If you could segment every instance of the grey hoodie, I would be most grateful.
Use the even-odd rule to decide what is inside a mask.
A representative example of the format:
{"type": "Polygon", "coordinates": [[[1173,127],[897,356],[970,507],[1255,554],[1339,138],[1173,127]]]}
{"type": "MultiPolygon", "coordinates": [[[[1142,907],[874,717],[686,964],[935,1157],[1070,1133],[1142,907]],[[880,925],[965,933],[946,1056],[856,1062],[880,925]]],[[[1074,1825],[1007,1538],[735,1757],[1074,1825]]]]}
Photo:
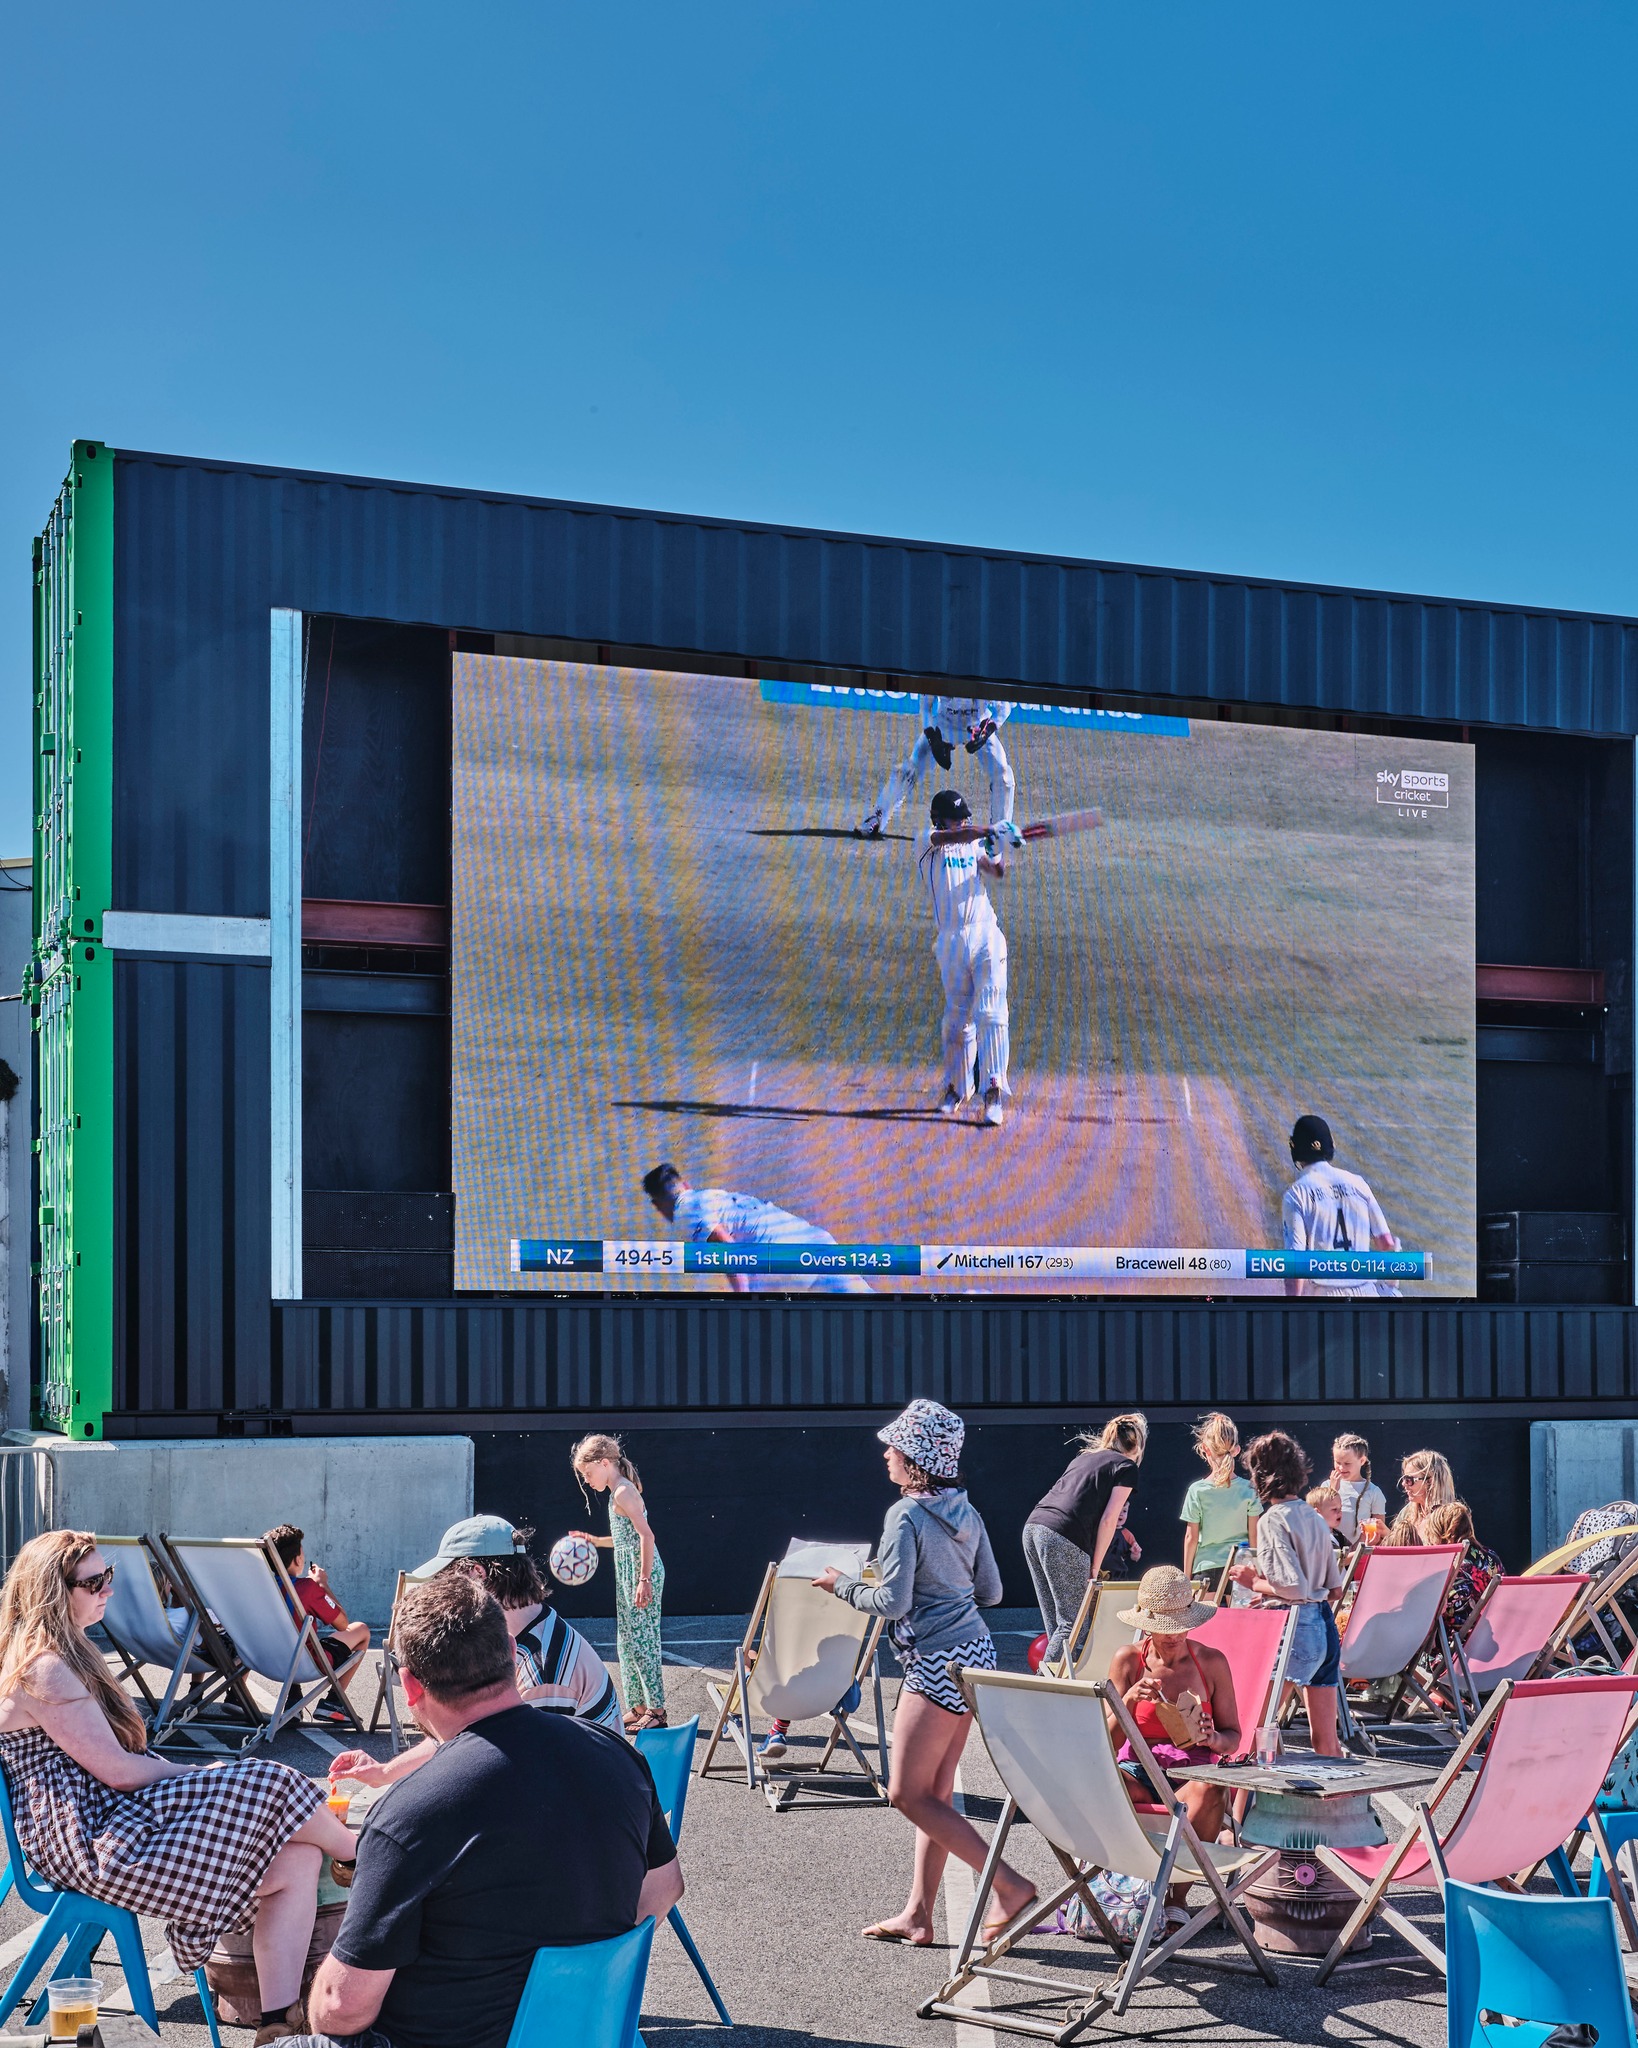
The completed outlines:
{"type": "Polygon", "coordinates": [[[890,1618],[895,1647],[922,1656],[939,1656],[988,1633],[977,1608],[1001,1603],[1002,1584],[985,1525],[963,1489],[949,1488],[931,1494],[903,1496],[888,1510],[877,1558],[878,1584],[851,1577],[838,1580],[835,1594],[858,1609],[890,1618]]]}

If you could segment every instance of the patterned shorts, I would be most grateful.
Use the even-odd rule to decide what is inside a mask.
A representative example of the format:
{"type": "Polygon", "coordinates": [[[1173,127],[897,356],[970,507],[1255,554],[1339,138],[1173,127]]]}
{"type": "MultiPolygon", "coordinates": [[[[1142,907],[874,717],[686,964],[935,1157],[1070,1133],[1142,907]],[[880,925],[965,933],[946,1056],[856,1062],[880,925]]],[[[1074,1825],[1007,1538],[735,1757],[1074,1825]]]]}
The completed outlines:
{"type": "Polygon", "coordinates": [[[970,1711],[950,1673],[952,1669],[973,1668],[994,1672],[998,1667],[993,1641],[987,1632],[947,1651],[928,1656],[921,1656],[912,1651],[902,1655],[904,1673],[903,1689],[918,1694],[944,1710],[957,1715],[965,1715],[970,1711]]]}

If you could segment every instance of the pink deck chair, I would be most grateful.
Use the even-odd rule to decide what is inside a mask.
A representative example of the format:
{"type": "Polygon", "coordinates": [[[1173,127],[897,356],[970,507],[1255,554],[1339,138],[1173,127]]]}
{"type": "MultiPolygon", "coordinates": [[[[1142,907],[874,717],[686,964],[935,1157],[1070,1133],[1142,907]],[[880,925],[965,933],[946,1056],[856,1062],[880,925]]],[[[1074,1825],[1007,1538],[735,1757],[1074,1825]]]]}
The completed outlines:
{"type": "Polygon", "coordinates": [[[1438,1707],[1416,1676],[1416,1662],[1433,1641],[1437,1643],[1442,1662],[1448,1663],[1450,1652],[1442,1621],[1442,1609],[1464,1549],[1463,1545],[1380,1547],[1362,1558],[1355,1579],[1357,1588],[1341,1641],[1341,1675],[1344,1684],[1396,1678],[1400,1681],[1382,1716],[1390,1722],[1410,1691],[1423,1701],[1440,1725],[1449,1727],[1449,1717],[1438,1707]]]}
{"type": "Polygon", "coordinates": [[[1190,1630],[1190,1638],[1223,1652],[1229,1663],[1239,1717],[1242,1754],[1253,1751],[1256,1729],[1273,1720],[1278,1708],[1297,1610],[1289,1607],[1219,1607],[1208,1622],[1190,1630]]]}
{"type": "Polygon", "coordinates": [[[1537,1577],[1503,1575],[1491,1583],[1474,1612],[1465,1634],[1454,1642],[1453,1694],[1465,1728],[1464,1695],[1475,1715],[1502,1680],[1534,1677],[1560,1641],[1561,1633],[1591,1579],[1586,1573],[1537,1577]]]}
{"type": "Polygon", "coordinates": [[[1561,1848],[1584,1825],[1589,1824],[1630,1944],[1638,1948],[1638,1921],[1614,1870],[1613,1857],[1594,1801],[1633,1716],[1638,1677],[1577,1675],[1548,1680],[1503,1680],[1417,1811],[1419,1822],[1394,1844],[1357,1848],[1317,1847],[1313,1853],[1362,1901],[1322,1961],[1315,1981],[1323,1984],[1372,1914],[1380,1908],[1383,1918],[1423,1957],[1443,1971],[1444,1955],[1421,1930],[1386,1902],[1392,1884],[1441,1890],[1447,1877],[1470,1885],[1509,1884],[1561,1848]],[[1441,1823],[1433,1817],[1488,1739],[1454,1821],[1441,1823]]]}

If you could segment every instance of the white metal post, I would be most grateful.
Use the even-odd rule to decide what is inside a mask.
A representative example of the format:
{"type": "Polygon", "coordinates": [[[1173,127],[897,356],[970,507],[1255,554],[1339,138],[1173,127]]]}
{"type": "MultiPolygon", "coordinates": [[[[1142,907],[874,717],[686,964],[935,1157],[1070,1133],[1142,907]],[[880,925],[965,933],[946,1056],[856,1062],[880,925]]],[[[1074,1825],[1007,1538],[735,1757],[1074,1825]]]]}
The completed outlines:
{"type": "Polygon", "coordinates": [[[274,609],[271,614],[270,846],[272,1293],[275,1300],[302,1297],[301,916],[300,770],[302,739],[302,662],[303,616],[298,610],[274,609]]]}

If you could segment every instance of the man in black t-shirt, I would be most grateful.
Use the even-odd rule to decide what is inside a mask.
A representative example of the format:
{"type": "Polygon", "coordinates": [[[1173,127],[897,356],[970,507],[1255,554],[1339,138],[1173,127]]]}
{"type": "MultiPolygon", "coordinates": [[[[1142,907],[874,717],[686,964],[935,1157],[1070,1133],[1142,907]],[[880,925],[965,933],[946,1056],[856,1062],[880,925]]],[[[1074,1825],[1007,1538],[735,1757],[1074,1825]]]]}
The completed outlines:
{"type": "Polygon", "coordinates": [[[668,1912],[684,1893],[676,1853],[644,1758],[620,1738],[581,1719],[539,1712],[519,1700],[505,1615],[490,1593],[463,1573],[445,1573],[408,1593],[400,1609],[396,1645],[409,1707],[441,1746],[423,1767],[376,1803],[362,1833],[349,1905],[330,1956],[320,1967],[307,2002],[313,2042],[367,2042],[377,2048],[505,2048],[536,1949],[601,1941],[668,1912]]]}

